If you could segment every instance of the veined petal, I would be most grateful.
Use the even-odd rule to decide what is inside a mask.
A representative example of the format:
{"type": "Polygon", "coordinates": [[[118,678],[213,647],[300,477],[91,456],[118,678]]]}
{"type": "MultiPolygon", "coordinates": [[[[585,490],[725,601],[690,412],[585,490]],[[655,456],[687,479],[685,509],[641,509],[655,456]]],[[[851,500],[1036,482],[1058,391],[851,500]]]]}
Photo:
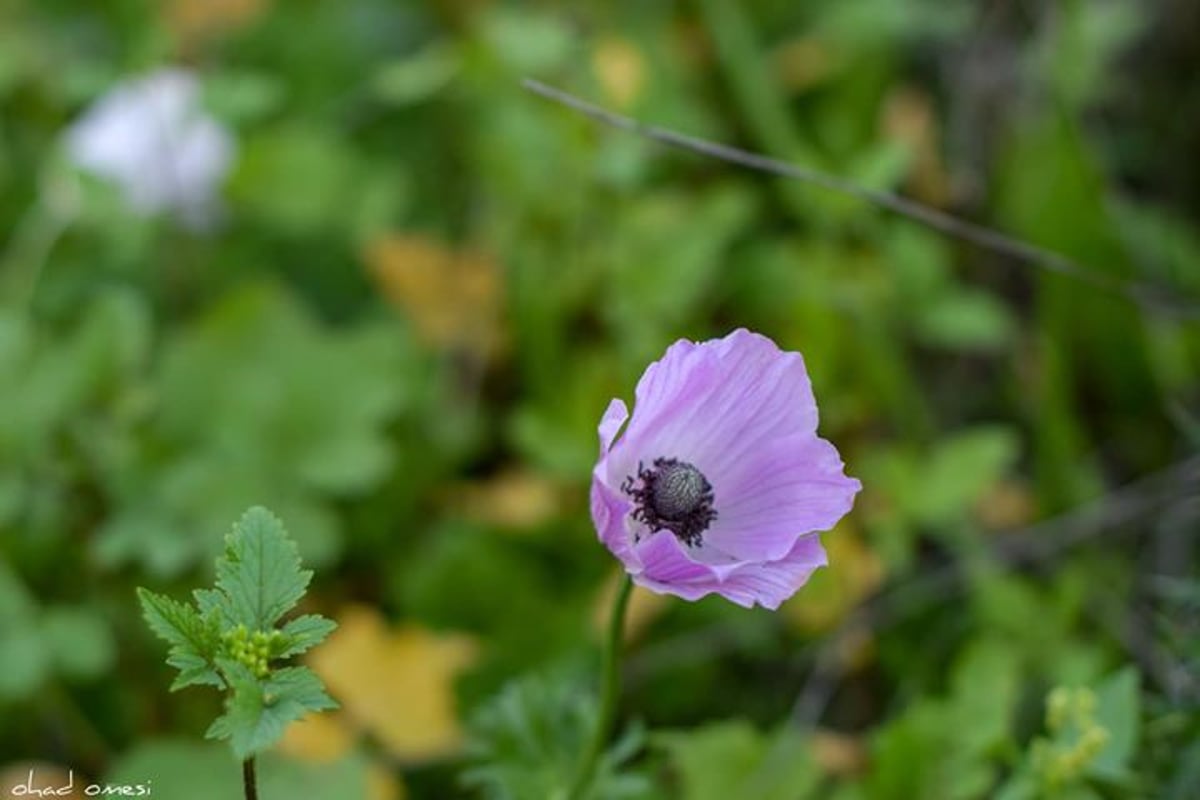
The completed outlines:
{"type": "Polygon", "coordinates": [[[664,456],[656,442],[664,432],[684,423],[699,411],[699,401],[707,394],[718,375],[715,353],[686,340],[680,340],[670,347],[664,357],[649,367],[638,384],[634,412],[622,436],[612,447],[609,454],[608,479],[617,485],[627,476],[636,474],[639,462],[664,456]]]}
{"type": "Polygon", "coordinates": [[[745,607],[752,607],[755,603],[773,611],[799,590],[817,569],[827,565],[827,557],[817,535],[800,537],[785,558],[778,561],[759,563],[748,562],[727,576],[716,591],[729,600],[745,607]]]}
{"type": "Polygon", "coordinates": [[[706,542],[737,558],[750,561],[775,561],[786,557],[800,536],[829,529],[850,510],[861,483],[844,475],[842,460],[834,447],[825,440],[806,434],[770,441],[745,457],[742,463],[726,466],[729,471],[712,478],[721,491],[716,500],[718,516],[704,536],[706,542]]]}
{"type": "Polygon", "coordinates": [[[591,489],[590,508],[598,537],[625,566],[631,572],[641,568],[641,564],[633,548],[632,539],[627,526],[627,518],[632,506],[625,497],[594,475],[591,489]]]}
{"type": "Polygon", "coordinates": [[[628,409],[623,400],[613,398],[606,409],[599,424],[598,429],[601,456],[607,453],[622,426],[628,418],[628,409]]]}
{"type": "MultiPolygon", "coordinates": [[[[716,470],[736,462],[768,438],[816,432],[817,409],[802,357],[797,353],[785,353],[766,337],[740,329],[720,340],[702,345],[678,341],[640,382],[636,406],[625,437],[629,450],[636,450],[642,458],[673,457],[716,470]]],[[[620,462],[627,469],[632,460],[626,456],[620,462]]]]}
{"type": "Polygon", "coordinates": [[[670,532],[662,531],[646,537],[635,546],[637,557],[643,566],[639,572],[630,572],[634,582],[658,592],[674,594],[689,600],[695,600],[713,591],[718,583],[712,568],[689,557],[683,544],[670,532]]]}
{"type": "Polygon", "coordinates": [[[758,605],[774,610],[803,586],[815,570],[827,564],[827,557],[817,535],[803,536],[797,540],[784,558],[773,562],[743,562],[730,568],[715,567],[692,560],[686,549],[674,536],[661,532],[645,539],[636,548],[644,567],[641,572],[631,573],[634,582],[655,592],[672,594],[687,600],[696,600],[709,594],[718,594],[735,603],[748,608],[758,605]]]}

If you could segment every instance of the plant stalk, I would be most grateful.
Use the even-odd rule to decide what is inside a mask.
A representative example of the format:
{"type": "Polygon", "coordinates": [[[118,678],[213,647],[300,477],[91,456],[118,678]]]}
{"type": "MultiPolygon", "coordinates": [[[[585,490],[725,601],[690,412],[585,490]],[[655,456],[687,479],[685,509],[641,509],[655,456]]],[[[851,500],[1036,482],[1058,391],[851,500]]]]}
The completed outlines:
{"type": "Polygon", "coordinates": [[[245,800],[258,800],[258,796],[256,772],[255,758],[251,757],[243,761],[243,781],[245,800]]]}
{"type": "Polygon", "coordinates": [[[624,619],[633,584],[628,575],[623,575],[616,594],[607,632],[602,670],[601,699],[595,727],[591,741],[577,770],[566,800],[582,800],[591,784],[600,757],[605,750],[616,713],[620,673],[619,666],[624,626],[624,619]]]}

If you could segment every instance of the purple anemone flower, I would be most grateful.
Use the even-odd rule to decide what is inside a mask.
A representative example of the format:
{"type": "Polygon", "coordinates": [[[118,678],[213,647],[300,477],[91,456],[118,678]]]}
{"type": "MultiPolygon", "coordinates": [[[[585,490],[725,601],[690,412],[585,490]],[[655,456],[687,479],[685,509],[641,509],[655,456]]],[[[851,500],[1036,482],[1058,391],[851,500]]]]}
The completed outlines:
{"type": "Polygon", "coordinates": [[[647,368],[637,386],[632,417],[622,399],[612,399],[599,424],[601,456],[593,472],[590,510],[600,539],[622,563],[634,582],[658,593],[670,593],[691,601],[714,592],[740,605],[774,609],[796,592],[827,559],[817,534],[830,528],[849,511],[862,484],[844,474],[844,465],[836,449],[816,434],[818,411],[803,360],[799,353],[781,351],[769,338],[740,328],[722,339],[698,343],[680,339],[647,368]]]}

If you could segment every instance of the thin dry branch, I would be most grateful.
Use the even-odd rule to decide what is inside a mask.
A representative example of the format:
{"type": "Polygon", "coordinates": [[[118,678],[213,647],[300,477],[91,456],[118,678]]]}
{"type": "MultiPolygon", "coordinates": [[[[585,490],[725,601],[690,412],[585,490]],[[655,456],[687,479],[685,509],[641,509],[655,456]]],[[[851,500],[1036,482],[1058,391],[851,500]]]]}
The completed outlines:
{"type": "Polygon", "coordinates": [[[1115,278],[1057,252],[1022,241],[998,231],[960,218],[893,193],[865,188],[839,177],[744,150],[648,124],[606,109],[534,79],[526,79],[521,83],[525,89],[543,98],[572,109],[608,126],[631,132],[656,142],[778,177],[815,185],[886,209],[950,236],[1043,270],[1063,275],[1101,290],[1129,299],[1144,310],[1190,319],[1200,318],[1200,300],[1180,299],[1173,290],[1149,283],[1115,278]]]}

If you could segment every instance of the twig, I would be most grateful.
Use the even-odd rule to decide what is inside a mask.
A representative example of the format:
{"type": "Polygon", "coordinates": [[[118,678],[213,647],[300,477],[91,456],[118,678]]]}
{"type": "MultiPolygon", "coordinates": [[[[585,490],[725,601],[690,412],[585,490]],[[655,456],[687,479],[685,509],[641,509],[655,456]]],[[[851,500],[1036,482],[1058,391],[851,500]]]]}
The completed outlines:
{"type": "Polygon", "coordinates": [[[631,132],[662,144],[717,159],[763,173],[811,184],[868,202],[923,224],[939,232],[1047,271],[1064,275],[1102,290],[1126,297],[1141,307],[1166,312],[1185,319],[1200,319],[1200,301],[1180,300],[1169,289],[1145,282],[1116,279],[1054,251],[1021,241],[998,231],[968,221],[893,193],[866,188],[832,175],[751,152],[645,123],[611,111],[528,77],[521,82],[525,89],[543,98],[570,108],[608,126],[631,132]]]}

